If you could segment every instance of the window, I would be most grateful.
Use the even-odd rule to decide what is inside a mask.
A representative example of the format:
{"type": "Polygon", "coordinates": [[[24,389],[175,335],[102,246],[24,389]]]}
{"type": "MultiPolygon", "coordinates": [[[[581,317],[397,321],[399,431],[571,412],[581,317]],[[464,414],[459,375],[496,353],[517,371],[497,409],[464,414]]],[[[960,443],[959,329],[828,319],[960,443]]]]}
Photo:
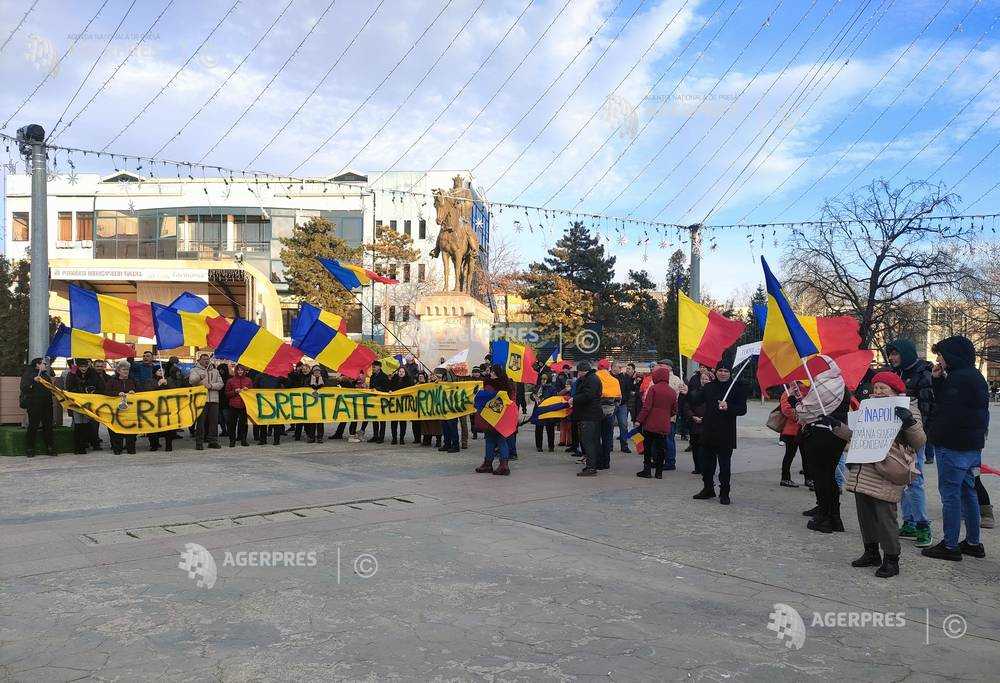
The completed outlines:
{"type": "Polygon", "coordinates": [[[412,235],[412,220],[404,220],[404,234],[408,236],[412,235]]]}
{"type": "Polygon", "coordinates": [[[397,275],[398,275],[397,265],[392,263],[389,267],[389,277],[394,280],[398,279],[397,275]]]}
{"type": "Polygon", "coordinates": [[[389,306],[388,321],[394,322],[396,319],[396,306],[394,305],[389,306]]]}
{"type": "Polygon", "coordinates": [[[407,305],[408,306],[403,306],[402,309],[401,314],[403,323],[404,322],[408,322],[409,320],[409,306],[407,305]]]}
{"type": "Polygon", "coordinates": [[[397,230],[397,221],[395,220],[390,220],[389,225],[390,230],[394,232],[398,231],[397,230]]]}
{"type": "Polygon", "coordinates": [[[425,264],[421,263],[418,266],[418,282],[424,282],[426,277],[425,268],[425,264]]]}
{"type": "Polygon", "coordinates": [[[73,241],[72,212],[58,212],[58,239],[62,241],[73,241]]]}
{"type": "Polygon", "coordinates": [[[12,241],[29,241],[29,212],[13,212],[12,241]]]}
{"type": "Polygon", "coordinates": [[[384,222],[380,219],[376,219],[375,222],[375,226],[376,230],[382,227],[383,223],[384,222]]]}
{"type": "Polygon", "coordinates": [[[421,239],[425,239],[427,235],[426,232],[426,219],[420,219],[418,226],[418,237],[421,239]]]}
{"type": "Polygon", "coordinates": [[[77,240],[93,240],[93,212],[77,212],[76,216],[77,228],[77,240]]]}
{"type": "Polygon", "coordinates": [[[114,216],[114,212],[99,212],[97,220],[97,234],[98,238],[114,238],[116,230],[116,222],[114,216]]]}
{"type": "Polygon", "coordinates": [[[411,278],[411,265],[408,263],[403,265],[403,281],[409,283],[411,278]]]}

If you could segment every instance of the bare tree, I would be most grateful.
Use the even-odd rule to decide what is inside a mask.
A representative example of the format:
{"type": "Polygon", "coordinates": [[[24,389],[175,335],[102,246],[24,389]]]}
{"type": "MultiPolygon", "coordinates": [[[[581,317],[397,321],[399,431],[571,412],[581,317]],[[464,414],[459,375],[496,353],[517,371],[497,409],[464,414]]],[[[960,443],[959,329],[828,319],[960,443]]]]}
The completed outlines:
{"type": "Polygon", "coordinates": [[[786,245],[785,268],[790,293],[818,304],[826,315],[855,315],[859,319],[862,347],[883,338],[902,303],[931,298],[935,292],[961,281],[967,274],[967,269],[957,254],[972,239],[972,228],[959,221],[948,220],[958,196],[945,193],[943,186],[916,181],[894,189],[884,179],[873,182],[861,192],[842,199],[827,201],[822,210],[823,225],[796,227],[786,245]]]}
{"type": "Polygon", "coordinates": [[[1000,362],[1000,244],[979,244],[973,252],[969,276],[957,286],[956,299],[961,303],[959,320],[961,328],[952,332],[963,334],[971,339],[975,345],[980,356],[991,362],[1000,362]]]}

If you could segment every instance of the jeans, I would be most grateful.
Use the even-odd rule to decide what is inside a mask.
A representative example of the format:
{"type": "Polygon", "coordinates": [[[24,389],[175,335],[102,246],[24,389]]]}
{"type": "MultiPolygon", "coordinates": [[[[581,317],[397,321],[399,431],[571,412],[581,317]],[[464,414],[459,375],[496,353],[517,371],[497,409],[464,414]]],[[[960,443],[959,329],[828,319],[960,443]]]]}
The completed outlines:
{"type": "Polygon", "coordinates": [[[944,543],[950,550],[958,547],[962,518],[966,525],[966,542],[975,545],[980,544],[980,507],[975,488],[974,469],[981,465],[981,451],[959,451],[937,446],[935,455],[938,473],[938,488],[942,503],[944,543]]]}
{"type": "Polygon", "coordinates": [[[924,472],[925,449],[921,448],[916,452],[915,461],[919,474],[903,491],[900,506],[903,522],[912,524],[921,528],[930,528],[926,510],[926,500],[924,484],[924,472]]]}
{"type": "Polygon", "coordinates": [[[516,431],[506,438],[509,457],[517,459],[517,433],[516,431]]]}
{"type": "Polygon", "coordinates": [[[499,457],[502,462],[508,461],[509,455],[508,440],[494,431],[489,431],[484,433],[485,445],[485,461],[493,462],[494,457],[499,457]]]}
{"type": "Polygon", "coordinates": [[[935,463],[935,453],[936,453],[934,445],[928,442],[925,446],[925,456],[927,463],[935,463]]]}
{"type": "Polygon", "coordinates": [[[728,494],[730,490],[731,460],[733,449],[713,446],[702,446],[701,461],[701,470],[704,488],[714,490],[714,484],[716,465],[718,463],[720,490],[723,494],[728,494]]]}
{"type": "Polygon", "coordinates": [[[666,452],[665,465],[667,468],[671,468],[675,467],[676,461],[676,451],[675,434],[677,430],[676,424],[672,422],[670,426],[670,432],[665,437],[666,452]]]}
{"type": "Polygon", "coordinates": [[[846,482],[846,451],[840,455],[834,474],[834,479],[837,487],[842,490],[846,482]]]}
{"type": "Polygon", "coordinates": [[[625,404],[621,404],[616,409],[614,417],[619,430],[619,434],[618,438],[622,452],[626,452],[628,449],[627,435],[629,431],[629,413],[628,408],[625,404]]]}
{"type": "Polygon", "coordinates": [[[444,420],[442,422],[443,448],[458,450],[459,446],[458,420],[455,418],[444,420]]]}
{"type": "Polygon", "coordinates": [[[579,437],[582,448],[586,457],[586,469],[596,469],[601,454],[600,427],[600,421],[580,421],[575,423],[579,430],[579,437]]]}

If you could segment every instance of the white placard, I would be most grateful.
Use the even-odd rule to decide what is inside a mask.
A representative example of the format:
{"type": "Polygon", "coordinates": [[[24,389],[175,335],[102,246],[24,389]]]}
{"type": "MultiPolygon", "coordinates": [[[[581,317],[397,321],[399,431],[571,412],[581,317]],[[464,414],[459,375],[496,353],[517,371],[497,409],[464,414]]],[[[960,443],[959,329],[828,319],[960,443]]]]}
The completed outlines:
{"type": "Polygon", "coordinates": [[[733,367],[737,366],[749,357],[760,354],[761,342],[752,343],[741,345],[737,347],[733,363],[733,367]]]}
{"type": "Polygon", "coordinates": [[[870,398],[862,401],[858,410],[848,413],[848,426],[852,431],[852,437],[846,458],[846,463],[869,463],[880,462],[886,458],[888,452],[902,425],[901,421],[895,414],[895,407],[909,407],[909,399],[905,396],[870,398]]]}

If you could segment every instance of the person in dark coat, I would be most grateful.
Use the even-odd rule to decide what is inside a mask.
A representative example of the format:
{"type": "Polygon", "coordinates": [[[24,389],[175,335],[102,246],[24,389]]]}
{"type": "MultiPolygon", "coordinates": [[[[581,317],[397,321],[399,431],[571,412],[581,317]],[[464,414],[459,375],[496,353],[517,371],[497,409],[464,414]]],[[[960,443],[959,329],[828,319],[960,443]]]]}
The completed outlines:
{"type": "MultiPolygon", "coordinates": [[[[65,391],[77,393],[103,394],[106,380],[100,377],[91,365],[90,358],[76,358],[73,367],[68,369],[65,381],[65,391]]],[[[101,450],[99,442],[95,443],[96,435],[95,422],[86,416],[78,412],[70,411],[73,424],[74,454],[86,454],[88,446],[95,450],[101,450]]]]}
{"type": "MultiPolygon", "coordinates": [[[[489,473],[497,475],[510,475],[508,462],[510,455],[508,439],[498,433],[494,427],[483,419],[481,415],[477,412],[474,417],[480,431],[484,433],[485,448],[484,461],[475,471],[479,473],[489,473]],[[494,470],[493,463],[495,457],[499,457],[500,465],[494,470]]],[[[497,364],[492,364],[488,373],[483,379],[483,391],[506,392],[508,399],[512,399],[516,384],[507,377],[505,368],[497,364]]]]}
{"type": "Polygon", "coordinates": [[[701,437],[703,430],[702,424],[705,413],[704,387],[715,379],[713,370],[704,365],[700,365],[698,372],[688,380],[688,392],[682,407],[689,426],[689,444],[688,449],[691,451],[694,465],[693,474],[701,474],[701,437]]]}
{"type": "MultiPolygon", "coordinates": [[[[130,362],[123,359],[117,362],[115,368],[115,376],[106,381],[104,387],[104,395],[113,397],[117,396],[124,402],[131,397],[134,401],[134,395],[139,388],[131,374],[130,362]]],[[[109,428],[109,435],[114,455],[120,455],[124,447],[128,454],[136,454],[136,434],[121,434],[109,428]]]]}
{"type": "MultiPolygon", "coordinates": [[[[406,366],[400,366],[394,374],[389,379],[389,391],[395,391],[411,387],[414,383],[407,370],[406,366]]],[[[408,421],[404,420],[393,420],[390,425],[391,429],[391,444],[405,445],[408,421]]]]}
{"type": "Polygon", "coordinates": [[[736,428],[737,418],[747,413],[746,392],[739,383],[733,384],[731,369],[726,365],[720,364],[715,371],[716,378],[704,387],[705,412],[702,423],[701,445],[702,449],[701,465],[703,482],[703,489],[692,497],[699,500],[715,498],[714,480],[718,463],[720,489],[719,498],[721,504],[730,505],[730,471],[732,454],[737,444],[737,435],[736,428]],[[723,399],[732,383],[732,387],[727,397],[723,399]]]}
{"type": "Polygon", "coordinates": [[[621,394],[621,401],[616,409],[615,418],[619,431],[620,449],[622,453],[630,453],[627,436],[631,407],[634,403],[634,394],[637,388],[635,381],[635,364],[629,363],[624,369],[620,364],[617,368],[618,372],[612,374],[619,383],[621,394]]]}
{"type": "Polygon", "coordinates": [[[572,399],[572,417],[579,431],[579,437],[586,459],[586,465],[576,476],[597,476],[597,464],[602,454],[601,435],[601,426],[604,416],[601,405],[602,385],[594,370],[587,361],[581,361],[577,367],[578,374],[572,399]]]}
{"type": "MultiPolygon", "coordinates": [[[[280,441],[285,429],[284,425],[275,424],[268,426],[260,426],[259,430],[255,430],[258,445],[266,445],[269,433],[273,440],[273,445],[280,445],[280,441]]],[[[285,380],[260,372],[254,382],[254,387],[261,389],[277,389],[284,388],[284,384],[285,380]]]]}
{"type": "Polygon", "coordinates": [[[671,422],[677,411],[677,394],[670,386],[670,370],[664,366],[657,366],[652,373],[653,384],[647,391],[643,401],[643,407],[636,419],[636,424],[641,426],[644,439],[643,468],[636,476],[644,478],[651,478],[651,468],[655,466],[655,478],[661,479],[666,455],[666,438],[671,429],[671,422]]]}
{"type": "Polygon", "coordinates": [[[226,382],[224,389],[226,400],[229,410],[227,418],[228,419],[227,432],[229,436],[229,444],[231,448],[235,447],[237,440],[245,447],[249,445],[247,441],[247,414],[244,400],[241,395],[242,391],[253,388],[253,381],[247,376],[245,367],[239,364],[234,367],[234,373],[226,382]]]}
{"type": "MultiPolygon", "coordinates": [[[[372,365],[372,372],[369,381],[369,388],[373,390],[385,392],[389,391],[389,377],[383,372],[380,361],[375,361],[372,365]]],[[[383,421],[377,421],[372,423],[373,435],[368,441],[370,443],[384,443],[386,423],[383,421]]]]}
{"type": "MultiPolygon", "coordinates": [[[[168,389],[176,388],[167,376],[165,367],[157,367],[154,371],[153,376],[150,380],[139,384],[139,391],[160,391],[168,389]]],[[[175,430],[162,431],[164,432],[152,433],[148,435],[149,445],[149,450],[152,452],[159,450],[161,436],[164,440],[165,444],[165,451],[169,452],[173,450],[172,444],[175,437],[175,430]]]]}
{"type": "MultiPolygon", "coordinates": [[[[305,363],[300,361],[289,374],[286,379],[284,387],[289,389],[307,387],[310,381],[310,367],[305,363]]],[[[292,426],[293,435],[294,441],[300,441],[305,425],[304,423],[299,423],[292,426]]]]}
{"type": "Polygon", "coordinates": [[[26,457],[35,457],[37,432],[40,428],[42,432],[42,437],[48,456],[55,456],[53,433],[53,398],[51,392],[41,384],[38,380],[54,381],[44,358],[34,358],[25,370],[20,381],[20,406],[27,412],[28,420],[26,438],[26,457]]]}
{"type": "MultiPolygon", "coordinates": [[[[555,432],[555,428],[557,420],[539,420],[535,425],[535,443],[537,452],[543,452],[543,436],[547,436],[548,446],[549,453],[554,451],[555,432]]],[[[556,387],[552,380],[552,376],[548,371],[541,373],[535,394],[535,399],[536,405],[546,399],[557,395],[556,387]]]]}
{"type": "Polygon", "coordinates": [[[980,558],[985,557],[985,551],[980,541],[980,506],[975,488],[975,475],[980,466],[989,420],[989,393],[987,383],[975,366],[976,354],[974,344],[964,336],[953,336],[939,342],[931,348],[938,358],[932,372],[935,401],[928,438],[934,444],[938,473],[938,488],[942,503],[944,539],[936,545],[922,550],[922,554],[930,558],[958,561],[965,555],[980,558]],[[959,542],[963,517],[966,525],[966,538],[959,542]]]}

